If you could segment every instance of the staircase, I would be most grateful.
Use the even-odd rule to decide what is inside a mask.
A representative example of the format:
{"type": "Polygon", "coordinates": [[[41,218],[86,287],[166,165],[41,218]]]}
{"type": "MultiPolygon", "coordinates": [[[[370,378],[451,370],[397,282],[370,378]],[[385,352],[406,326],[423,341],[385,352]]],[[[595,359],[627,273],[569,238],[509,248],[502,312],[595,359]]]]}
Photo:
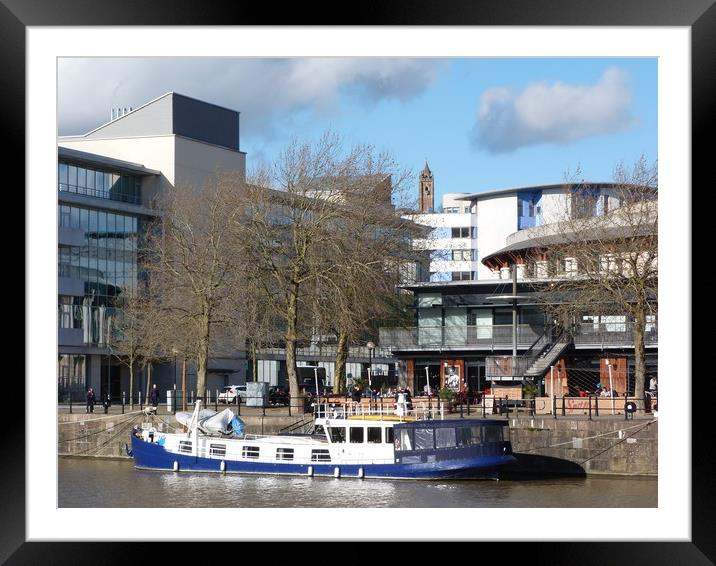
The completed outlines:
{"type": "Polygon", "coordinates": [[[564,332],[553,341],[543,348],[542,350],[529,364],[523,374],[525,378],[539,378],[543,376],[547,370],[563,353],[572,343],[572,338],[568,333],[564,332]]]}

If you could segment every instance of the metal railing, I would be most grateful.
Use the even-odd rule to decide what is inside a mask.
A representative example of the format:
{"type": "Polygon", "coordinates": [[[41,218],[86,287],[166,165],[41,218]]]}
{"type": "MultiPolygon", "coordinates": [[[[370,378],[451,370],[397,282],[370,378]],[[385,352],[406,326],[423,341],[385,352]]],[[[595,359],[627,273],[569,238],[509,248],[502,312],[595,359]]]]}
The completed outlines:
{"type": "MultiPolygon", "coordinates": [[[[576,345],[596,345],[601,347],[623,345],[633,345],[634,339],[634,323],[626,322],[611,322],[609,323],[584,323],[576,325],[573,334],[573,340],[576,345]]],[[[658,344],[658,326],[654,323],[649,323],[644,333],[644,341],[647,346],[658,344]]]]}
{"type": "MultiPolygon", "coordinates": [[[[379,338],[381,345],[395,349],[449,347],[472,347],[492,350],[496,349],[511,348],[513,340],[513,330],[512,325],[489,325],[439,326],[435,325],[403,328],[379,328],[379,338]]],[[[518,346],[523,348],[531,345],[539,338],[543,331],[543,327],[535,327],[528,325],[518,325],[516,336],[518,346]]]]}

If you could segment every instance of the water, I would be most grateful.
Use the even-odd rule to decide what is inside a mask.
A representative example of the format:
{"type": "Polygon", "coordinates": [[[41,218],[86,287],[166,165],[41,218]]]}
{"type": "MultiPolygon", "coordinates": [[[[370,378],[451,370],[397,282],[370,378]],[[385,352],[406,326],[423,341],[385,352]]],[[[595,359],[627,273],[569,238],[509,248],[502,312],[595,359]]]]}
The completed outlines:
{"type": "Polygon", "coordinates": [[[60,458],[58,463],[59,507],[214,507],[277,508],[300,507],[310,508],[329,507],[345,507],[348,500],[351,507],[411,507],[415,508],[502,507],[525,507],[536,508],[559,507],[657,507],[657,480],[649,478],[607,477],[456,481],[364,480],[348,479],[150,472],[134,469],[132,461],[60,458]],[[370,497],[365,497],[368,485],[370,497]]]}

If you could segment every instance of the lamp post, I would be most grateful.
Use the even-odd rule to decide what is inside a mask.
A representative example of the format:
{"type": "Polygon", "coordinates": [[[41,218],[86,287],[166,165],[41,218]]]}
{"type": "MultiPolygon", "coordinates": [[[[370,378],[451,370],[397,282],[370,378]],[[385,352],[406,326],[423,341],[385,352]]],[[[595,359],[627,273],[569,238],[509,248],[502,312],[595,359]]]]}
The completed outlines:
{"type": "Polygon", "coordinates": [[[375,347],[375,345],[372,341],[368,341],[366,345],[368,349],[369,353],[369,360],[368,377],[368,381],[369,387],[372,391],[371,379],[372,375],[372,359],[373,351],[375,347]]]}
{"type": "Polygon", "coordinates": [[[175,347],[171,349],[174,356],[174,396],[172,402],[172,406],[174,414],[176,413],[177,395],[176,396],[177,390],[177,361],[178,349],[175,347]]]}

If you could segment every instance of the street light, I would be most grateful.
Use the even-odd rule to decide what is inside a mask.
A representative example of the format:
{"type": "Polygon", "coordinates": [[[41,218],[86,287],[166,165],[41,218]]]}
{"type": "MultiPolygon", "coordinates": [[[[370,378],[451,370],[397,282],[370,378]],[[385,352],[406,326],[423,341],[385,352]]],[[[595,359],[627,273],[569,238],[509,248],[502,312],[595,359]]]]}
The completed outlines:
{"type": "Polygon", "coordinates": [[[372,341],[368,341],[366,345],[368,349],[369,353],[369,360],[368,377],[368,381],[369,387],[372,391],[371,379],[372,371],[372,357],[375,346],[375,345],[372,341]]]}
{"type": "Polygon", "coordinates": [[[171,349],[174,356],[174,376],[175,380],[174,385],[174,393],[172,405],[174,414],[176,413],[177,395],[177,361],[178,349],[175,347],[171,349]]]}

